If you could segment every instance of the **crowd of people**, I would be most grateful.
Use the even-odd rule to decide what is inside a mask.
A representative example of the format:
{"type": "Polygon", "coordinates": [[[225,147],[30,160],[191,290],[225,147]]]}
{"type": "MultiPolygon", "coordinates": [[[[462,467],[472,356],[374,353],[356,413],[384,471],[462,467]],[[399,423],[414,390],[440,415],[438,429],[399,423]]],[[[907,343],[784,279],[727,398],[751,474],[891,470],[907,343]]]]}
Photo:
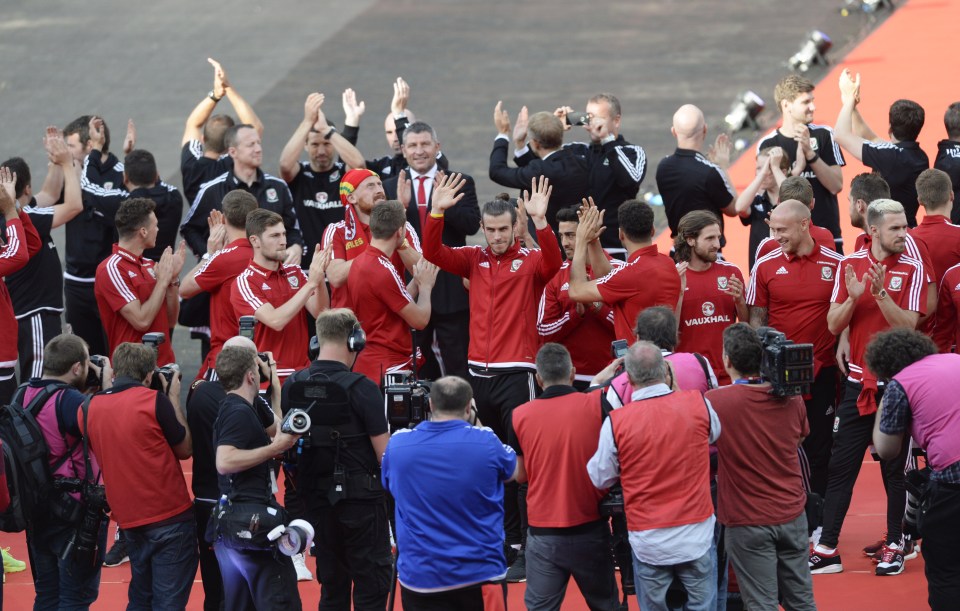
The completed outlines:
{"type": "Polygon", "coordinates": [[[389,152],[369,159],[355,147],[365,105],[350,88],[343,92],[344,125],[329,120],[323,93],[311,93],[280,158],[278,176],[266,173],[260,141],[265,127],[213,59],[214,88],[190,112],[181,141],[182,192],[160,180],[153,154],[137,147],[135,125],[129,121],[119,160],[105,118],[90,114],[46,131],[47,176],[35,192],[28,164],[16,156],[0,164],[0,210],[7,221],[0,258],[0,326],[11,340],[0,344],[0,403],[28,408],[47,441],[53,489],[76,477],[83,489],[60,493],[25,526],[37,608],[87,608],[97,599],[102,567],[130,562],[129,609],[184,609],[199,565],[206,609],[300,609],[296,580],[319,580],[321,609],[384,609],[398,588],[405,609],[500,609],[506,606],[506,583],[525,582],[529,609],[559,609],[571,575],[591,609],[618,609],[634,591],[643,609],[815,609],[811,574],[841,573],[840,534],[865,453],[871,446],[880,462],[886,500],[886,533],[864,549],[879,576],[897,576],[922,547],[931,608],[948,609],[960,598],[960,565],[952,552],[960,506],[960,409],[941,380],[960,367],[954,351],[960,331],[960,215],[953,205],[960,180],[960,102],[949,106],[934,169],[917,143],[925,110],[910,99],[892,104],[886,141],[861,116],[860,78],[844,70],[838,82],[842,108],[833,127],[814,123],[813,83],[789,74],[774,89],[782,124],[758,142],[756,179],[738,193],[729,179],[730,139],[722,133],[708,149],[705,115],[687,103],[672,116],[677,149],[658,163],[655,176],[675,247],[659,253],[652,207],[636,198],[649,164],[643,149],[620,134],[621,103],[613,93],[595,94],[584,107],[511,115],[496,104],[489,178],[511,191],[480,201],[474,181],[443,154],[437,132],[409,109],[410,86],[397,78],[384,128],[389,152]],[[764,375],[766,326],[813,350],[813,376],[808,394],[779,396],[764,375]],[[178,324],[201,343],[203,360],[181,406],[180,372],[170,338],[178,324]],[[750,227],[751,270],[723,260],[724,216],[750,227]],[[847,192],[850,221],[864,232],[851,247],[840,234],[844,153],[874,170],[854,177],[847,192]],[[65,224],[65,268],[49,233],[65,224]],[[118,527],[109,552],[106,507],[118,527]],[[180,461],[193,457],[189,491],[180,461]],[[564,143],[565,135],[582,129],[586,142],[564,143]],[[236,115],[214,114],[225,97],[236,115]],[[467,245],[480,230],[486,245],[467,245]]]}

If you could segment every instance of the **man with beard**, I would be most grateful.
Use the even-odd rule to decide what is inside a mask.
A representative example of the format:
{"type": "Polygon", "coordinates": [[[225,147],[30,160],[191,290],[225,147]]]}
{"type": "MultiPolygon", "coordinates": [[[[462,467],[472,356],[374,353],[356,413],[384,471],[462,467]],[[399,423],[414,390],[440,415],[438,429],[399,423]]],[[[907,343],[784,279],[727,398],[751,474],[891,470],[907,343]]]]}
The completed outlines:
{"type": "Polygon", "coordinates": [[[810,432],[802,444],[809,462],[809,489],[823,497],[826,493],[829,460],[832,441],[832,426],[835,414],[838,369],[834,358],[835,336],[825,325],[841,257],[830,247],[816,242],[810,233],[811,217],[809,209],[799,200],[786,200],[773,209],[769,223],[777,247],[758,259],[752,271],[747,292],[751,327],[772,326],[796,343],[811,343],[814,347],[814,382],[810,398],[805,402],[810,432]]]}
{"type": "MultiPolygon", "coordinates": [[[[327,280],[331,285],[331,307],[350,307],[349,297],[345,288],[353,260],[365,251],[371,240],[369,224],[371,211],[377,204],[386,200],[382,182],[376,173],[367,169],[352,169],[344,176],[340,184],[340,198],[345,208],[343,221],[328,226],[324,233],[323,248],[331,250],[330,263],[327,269],[327,280]]],[[[414,266],[420,259],[420,245],[416,232],[410,223],[406,223],[406,238],[390,258],[398,274],[402,276],[405,269],[412,273],[414,266]]]]}
{"type": "Polygon", "coordinates": [[[737,321],[747,321],[748,311],[744,296],[744,281],[742,273],[736,265],[718,258],[722,233],[719,217],[707,210],[695,210],[686,214],[679,220],[675,242],[675,257],[682,287],[682,303],[679,315],[679,343],[676,348],[677,352],[699,353],[706,358],[717,375],[718,385],[723,386],[731,382],[723,366],[723,330],[737,321]]]}
{"type": "MultiPolygon", "coordinates": [[[[878,402],[882,398],[883,385],[867,367],[864,358],[867,343],[876,333],[891,328],[914,328],[926,309],[923,293],[925,281],[922,263],[905,253],[907,218],[902,205],[888,198],[870,202],[865,220],[871,239],[869,247],[844,258],[841,272],[837,273],[827,321],[831,333],[838,334],[849,328],[850,350],[849,373],[834,425],[834,443],[829,465],[829,473],[823,518],[823,530],[818,543],[811,552],[809,565],[813,574],[842,572],[843,568],[837,546],[841,527],[850,502],[866,449],[870,444],[878,402]]],[[[905,445],[894,459],[881,460],[881,471],[887,496],[887,532],[876,575],[895,575],[902,572],[905,558],[902,525],[906,501],[904,481],[904,468],[908,454],[905,445]]]]}
{"type": "Polygon", "coordinates": [[[282,151],[280,159],[280,176],[289,186],[307,250],[302,265],[308,267],[314,246],[322,241],[323,233],[327,226],[343,220],[343,205],[339,197],[339,180],[350,167],[363,167],[364,160],[359,151],[330,124],[321,109],[325,97],[319,93],[311,93],[305,102],[303,119],[282,151]],[[306,151],[310,161],[299,162],[300,150],[306,151]]]}
{"type": "Polygon", "coordinates": [[[817,203],[812,219],[814,225],[827,228],[833,233],[838,251],[842,252],[842,238],[840,230],[838,201],[836,195],[843,188],[842,167],[845,163],[830,127],[812,123],[815,109],[812,82],[801,76],[792,74],[783,78],[774,89],[775,102],[783,117],[782,125],[759,141],[756,152],[775,146],[782,148],[792,164],[791,174],[803,176],[809,180],[814,190],[814,198],[817,203]]]}

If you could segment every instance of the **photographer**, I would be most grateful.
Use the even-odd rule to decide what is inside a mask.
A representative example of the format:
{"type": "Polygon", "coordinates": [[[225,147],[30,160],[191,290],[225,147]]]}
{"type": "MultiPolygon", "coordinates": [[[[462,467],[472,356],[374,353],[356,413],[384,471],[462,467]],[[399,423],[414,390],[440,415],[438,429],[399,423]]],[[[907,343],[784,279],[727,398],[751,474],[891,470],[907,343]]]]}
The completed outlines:
{"type": "Polygon", "coordinates": [[[78,335],[62,334],[50,340],[44,348],[42,377],[32,379],[25,386],[21,405],[28,407],[36,401],[44,401],[38,411],[34,412],[49,451],[49,463],[57,491],[47,513],[27,524],[26,536],[35,589],[35,608],[88,608],[98,597],[101,564],[106,543],[107,519],[103,520],[96,535],[97,547],[96,560],[91,567],[83,566],[76,555],[62,560],[61,553],[76,529],[81,510],[82,497],[80,493],[62,491],[64,479],[98,484],[100,472],[95,456],[90,453],[91,473],[87,473],[82,440],[78,422],[78,410],[85,398],[83,393],[92,377],[99,380],[104,388],[110,388],[112,375],[108,359],[104,359],[102,369],[91,362],[86,343],[78,335]]]}
{"type": "MultiPolygon", "coordinates": [[[[220,571],[212,545],[205,537],[209,520],[220,497],[215,459],[216,447],[213,443],[214,426],[223,400],[227,398],[227,393],[220,380],[212,381],[199,380],[193,383],[187,399],[187,420],[193,442],[193,473],[191,482],[197,531],[200,570],[205,594],[204,611],[215,611],[223,607],[223,585],[220,571]]],[[[260,379],[269,379],[271,383],[268,402],[258,395],[253,401],[254,409],[266,434],[272,436],[280,419],[280,385],[272,355],[267,353],[268,361],[258,360],[260,379]]],[[[257,351],[252,341],[244,337],[236,336],[227,340],[216,350],[232,346],[257,351]]],[[[231,194],[244,193],[237,190],[231,194]]]]}
{"type": "Polygon", "coordinates": [[[584,466],[595,450],[604,413],[601,406],[602,389],[580,394],[573,386],[576,372],[566,347],[555,343],[547,343],[538,352],[536,358],[536,381],[545,390],[539,398],[517,407],[512,414],[513,424],[510,443],[517,455],[517,478],[521,483],[528,480],[527,505],[529,527],[525,552],[527,579],[524,601],[528,610],[560,609],[571,574],[591,609],[608,611],[618,606],[617,589],[610,549],[609,526],[599,515],[598,504],[604,493],[592,485],[584,466]]]}
{"type": "Polygon", "coordinates": [[[432,419],[391,438],[383,459],[383,483],[396,500],[398,561],[397,568],[404,610],[435,609],[484,610],[484,589],[506,600],[506,565],[503,547],[503,505],[504,483],[515,479],[518,471],[516,455],[511,448],[501,443],[491,429],[476,426],[476,413],[471,386],[461,378],[452,376],[438,379],[432,386],[430,402],[432,419]]]}
{"type": "Polygon", "coordinates": [[[623,361],[633,389],[630,403],[613,411],[601,428],[597,450],[586,466],[591,480],[597,488],[606,489],[619,479],[622,485],[630,544],[633,551],[635,581],[640,607],[646,611],[665,611],[667,591],[676,576],[684,584],[688,597],[687,608],[707,609],[716,598],[715,558],[711,551],[715,523],[709,485],[709,445],[720,436],[720,424],[714,411],[698,391],[674,391],[668,386],[669,368],[658,347],[648,341],[638,341],[629,348],[623,361]]]}
{"type": "Polygon", "coordinates": [[[296,469],[297,494],[306,507],[306,515],[316,532],[316,575],[322,585],[320,608],[348,611],[352,601],[355,611],[384,609],[388,595],[391,566],[391,557],[385,496],[379,477],[380,461],[389,439],[383,396],[375,383],[358,373],[350,371],[365,340],[356,316],[348,309],[338,308],[321,312],[316,318],[316,334],[319,346],[318,357],[309,367],[290,375],[283,387],[281,404],[285,413],[293,407],[299,384],[323,384],[329,400],[310,413],[315,420],[308,439],[303,440],[296,469]],[[316,420],[335,419],[337,424],[328,426],[316,420]]]}
{"type": "Polygon", "coordinates": [[[809,431],[805,404],[800,396],[778,397],[771,395],[771,384],[759,376],[765,349],[756,332],[747,323],[736,323],[723,332],[723,361],[725,369],[733,381],[732,385],[707,392],[705,396],[715,409],[724,433],[716,442],[718,450],[718,518],[725,527],[726,550],[734,566],[745,607],[749,609],[777,609],[778,597],[786,609],[815,610],[810,570],[807,565],[808,541],[804,490],[797,448],[809,431]]]}
{"type": "Polygon", "coordinates": [[[272,439],[264,429],[264,416],[256,406],[262,368],[254,348],[247,346],[236,346],[227,344],[217,357],[216,364],[217,375],[227,395],[221,404],[213,434],[220,493],[227,499],[217,517],[219,526],[214,548],[223,579],[225,609],[302,609],[296,584],[297,577],[291,557],[277,552],[275,544],[260,535],[278,525],[287,523],[286,513],[275,501],[276,480],[271,465],[273,458],[291,448],[300,437],[277,431],[272,439]],[[253,516],[259,517],[259,528],[249,540],[238,537],[235,524],[252,524],[253,516]]]}
{"type": "Polygon", "coordinates": [[[872,437],[876,452],[884,459],[892,459],[900,454],[907,432],[926,452],[930,470],[929,481],[920,499],[919,533],[923,540],[922,550],[928,587],[928,603],[934,611],[954,609],[960,599],[960,561],[955,552],[960,539],[960,530],[957,526],[960,515],[960,406],[956,399],[954,385],[944,382],[960,376],[960,356],[953,354],[936,354],[936,347],[928,337],[914,330],[894,329],[876,335],[866,349],[866,364],[879,378],[889,380],[880,403],[872,437]]]}
{"type": "Polygon", "coordinates": [[[92,397],[85,420],[81,425],[88,437],[91,449],[99,460],[113,517],[126,535],[131,567],[128,608],[174,609],[185,608],[197,569],[197,548],[192,504],[180,462],[190,457],[192,452],[191,435],[179,404],[180,376],[162,377],[163,393],[149,388],[155,374],[157,352],[147,345],[125,342],[118,346],[113,356],[115,378],[112,388],[92,397]]]}

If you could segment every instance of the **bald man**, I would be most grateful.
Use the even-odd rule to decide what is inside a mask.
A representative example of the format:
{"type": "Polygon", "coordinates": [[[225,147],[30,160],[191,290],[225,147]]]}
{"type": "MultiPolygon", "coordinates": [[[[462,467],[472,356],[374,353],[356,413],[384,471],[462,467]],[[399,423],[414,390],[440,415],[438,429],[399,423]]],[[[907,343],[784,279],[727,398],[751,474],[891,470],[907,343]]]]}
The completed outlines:
{"type": "MultiPolygon", "coordinates": [[[[736,217],[736,192],[731,183],[726,171],[730,161],[730,140],[724,133],[718,136],[708,155],[701,154],[708,132],[703,112],[695,105],[687,104],[680,107],[674,115],[671,132],[677,140],[677,151],[662,160],[657,168],[656,179],[658,190],[662,197],[672,237],[676,236],[680,219],[689,212],[696,210],[707,210],[717,215],[721,221],[721,232],[723,229],[723,215],[736,217]]],[[[721,247],[724,241],[721,237],[721,247]]]]}
{"type": "Polygon", "coordinates": [[[836,274],[842,257],[833,248],[816,242],[810,234],[811,210],[798,200],[785,200],[773,209],[769,222],[772,237],[780,246],[758,259],[752,271],[746,297],[750,312],[750,324],[754,327],[769,325],[786,334],[787,338],[797,343],[813,343],[815,378],[811,397],[806,403],[810,432],[803,444],[809,464],[809,488],[822,496],[826,494],[827,470],[831,451],[833,418],[835,413],[838,370],[834,354],[836,341],[826,324],[836,274]]]}

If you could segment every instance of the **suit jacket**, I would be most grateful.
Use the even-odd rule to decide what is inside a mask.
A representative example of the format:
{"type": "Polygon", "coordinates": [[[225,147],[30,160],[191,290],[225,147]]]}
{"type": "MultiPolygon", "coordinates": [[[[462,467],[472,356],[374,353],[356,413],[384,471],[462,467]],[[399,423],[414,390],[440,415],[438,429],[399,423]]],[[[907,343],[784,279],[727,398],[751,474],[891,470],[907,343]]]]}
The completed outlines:
{"type": "Polygon", "coordinates": [[[590,194],[590,169],[589,160],[569,148],[562,148],[550,155],[544,160],[531,155],[522,167],[510,168],[507,162],[509,142],[502,138],[496,138],[490,155],[489,178],[502,186],[530,191],[532,178],[546,176],[553,188],[546,215],[548,223],[557,231],[556,213],[562,208],[574,205],[580,206],[581,200],[590,194]]]}
{"type": "MultiPolygon", "coordinates": [[[[452,247],[466,246],[466,236],[476,233],[480,226],[480,213],[474,180],[470,176],[463,174],[467,182],[461,191],[465,195],[458,203],[445,212],[442,239],[443,244],[452,247]]],[[[469,300],[461,278],[441,270],[438,274],[436,284],[431,295],[431,305],[433,312],[440,314],[449,314],[469,310],[469,300]]],[[[407,209],[407,219],[422,240],[423,234],[412,180],[410,190],[410,202],[407,209]]],[[[392,177],[382,182],[387,199],[397,200],[397,177],[392,177]]]]}

